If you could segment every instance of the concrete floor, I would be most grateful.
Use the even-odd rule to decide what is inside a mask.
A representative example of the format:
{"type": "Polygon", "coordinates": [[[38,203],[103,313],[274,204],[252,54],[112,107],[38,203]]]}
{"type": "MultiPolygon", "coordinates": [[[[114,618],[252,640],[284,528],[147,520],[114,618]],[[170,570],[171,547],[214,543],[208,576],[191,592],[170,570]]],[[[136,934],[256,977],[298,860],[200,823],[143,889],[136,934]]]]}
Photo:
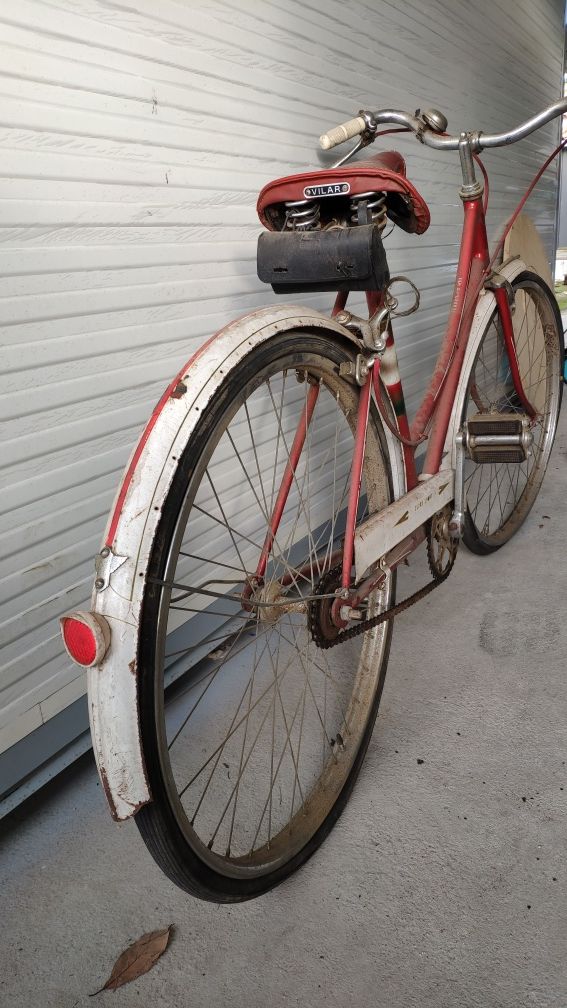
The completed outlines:
{"type": "MultiPolygon", "coordinates": [[[[567,684],[567,621],[565,599],[567,560],[567,413],[565,409],[545,486],[525,529],[499,554],[482,560],[461,549],[450,582],[397,620],[383,701],[367,761],[347,810],[325,845],[305,868],[274,892],[253,903],[229,908],[201,903],[177,891],[153,865],[132,823],[115,826],[108,815],[91,760],[87,759],[5,823],[1,872],[3,946],[0,955],[0,1003],[11,1008],[93,1008],[88,995],[103,984],[119,952],[142,933],[174,923],[177,931],[169,950],[151,973],[115,993],[99,994],[99,1001],[119,1006],[305,1006],[511,1008],[567,1005],[567,684]]],[[[417,584],[419,564],[404,572],[403,592],[417,584]]]]}

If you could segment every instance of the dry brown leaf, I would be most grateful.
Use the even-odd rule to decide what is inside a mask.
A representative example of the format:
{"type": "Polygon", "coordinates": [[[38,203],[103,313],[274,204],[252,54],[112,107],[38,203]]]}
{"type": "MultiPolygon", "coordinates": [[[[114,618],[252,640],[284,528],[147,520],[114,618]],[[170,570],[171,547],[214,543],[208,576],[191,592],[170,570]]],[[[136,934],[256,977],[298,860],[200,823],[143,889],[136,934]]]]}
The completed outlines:
{"type": "Polygon", "coordinates": [[[167,948],[172,933],[173,925],[168,928],[144,934],[120,954],[108,979],[102,988],[93,993],[92,997],[105,990],[114,990],[121,986],[134,980],[151,970],[167,948]]]}

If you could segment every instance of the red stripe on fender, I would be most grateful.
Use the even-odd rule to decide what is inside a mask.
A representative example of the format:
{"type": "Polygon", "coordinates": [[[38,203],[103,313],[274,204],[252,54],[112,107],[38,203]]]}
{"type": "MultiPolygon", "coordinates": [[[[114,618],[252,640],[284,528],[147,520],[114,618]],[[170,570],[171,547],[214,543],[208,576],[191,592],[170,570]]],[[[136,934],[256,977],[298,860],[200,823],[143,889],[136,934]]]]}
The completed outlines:
{"type": "Polygon", "coordinates": [[[171,382],[156,405],[135,449],[127,469],[118,495],[105,541],[105,545],[112,546],[127,493],[142,452],[155,425],[162,411],[179,381],[183,379],[184,375],[197,358],[213,341],[219,334],[217,333],[202,345],[183,366],[171,382]]]}
{"type": "MultiPolygon", "coordinates": [[[[184,375],[195,361],[208,347],[211,343],[225,332],[235,322],[231,322],[216,333],[200,346],[179,371],[167,388],[155,407],[138,443],[127,469],[118,495],[105,541],[106,546],[112,546],[128,490],[136,468],[145,445],[162,411],[179,381],[183,379],[184,375]]],[[[255,312],[250,315],[260,314],[265,309],[259,309],[255,312]]]]}

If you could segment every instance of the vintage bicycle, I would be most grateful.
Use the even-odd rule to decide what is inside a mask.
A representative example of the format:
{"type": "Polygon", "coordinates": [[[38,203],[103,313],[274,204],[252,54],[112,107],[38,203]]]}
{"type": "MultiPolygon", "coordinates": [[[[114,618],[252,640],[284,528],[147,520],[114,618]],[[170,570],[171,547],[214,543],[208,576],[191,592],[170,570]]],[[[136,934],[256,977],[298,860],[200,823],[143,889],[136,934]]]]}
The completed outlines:
{"type": "Polygon", "coordinates": [[[540,488],[552,446],[561,400],[564,352],[558,304],[545,282],[518,257],[502,262],[503,236],[491,257],[484,225],[489,185],[479,152],[519,141],[567,109],[562,100],[508,134],[448,133],[441,112],[366,111],[320,138],[324,149],[358,136],[356,146],[337,166],[274,180],[261,191],[257,209],[265,230],[258,243],[258,272],[279,293],[334,291],[336,301],[329,316],[305,306],[265,307],[232,322],[206,342],[181,369],[160,399],[127,466],[97,559],[91,610],[62,617],[63,638],[70,655],[89,670],[89,708],[96,761],[112,813],[117,820],[133,816],[152,855],[170,879],[197,897],[222,902],[245,900],[267,891],[301,865],[318,848],[347,803],[372,733],[386,672],[394,616],[445,581],[452,568],[460,538],[481,557],[502,547],[524,522],[540,488]],[[429,226],[429,209],[406,175],[402,156],[392,151],[346,165],[352,154],[390,132],[407,132],[438,152],[458,151],[462,170],[463,233],[447,328],[427,391],[411,425],[406,414],[391,321],[399,313],[417,308],[419,294],[409,280],[390,277],[382,237],[387,220],[418,236],[429,226]],[[426,549],[432,580],[408,598],[395,602],[396,568],[422,545],[426,549]],[[345,308],[350,291],[364,291],[369,311],[362,317],[345,308]]]}

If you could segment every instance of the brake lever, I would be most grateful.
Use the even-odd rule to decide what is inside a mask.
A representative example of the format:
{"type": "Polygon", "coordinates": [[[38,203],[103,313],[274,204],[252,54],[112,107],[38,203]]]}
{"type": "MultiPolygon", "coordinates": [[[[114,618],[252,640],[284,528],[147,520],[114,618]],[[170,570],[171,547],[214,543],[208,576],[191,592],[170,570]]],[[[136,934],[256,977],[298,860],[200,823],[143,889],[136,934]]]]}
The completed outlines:
{"type": "Polygon", "coordinates": [[[360,150],[372,143],[375,138],[374,132],[367,130],[359,136],[359,139],[353,148],[342,158],[337,162],[331,166],[331,169],[336,169],[340,167],[352,158],[360,150]]]}

